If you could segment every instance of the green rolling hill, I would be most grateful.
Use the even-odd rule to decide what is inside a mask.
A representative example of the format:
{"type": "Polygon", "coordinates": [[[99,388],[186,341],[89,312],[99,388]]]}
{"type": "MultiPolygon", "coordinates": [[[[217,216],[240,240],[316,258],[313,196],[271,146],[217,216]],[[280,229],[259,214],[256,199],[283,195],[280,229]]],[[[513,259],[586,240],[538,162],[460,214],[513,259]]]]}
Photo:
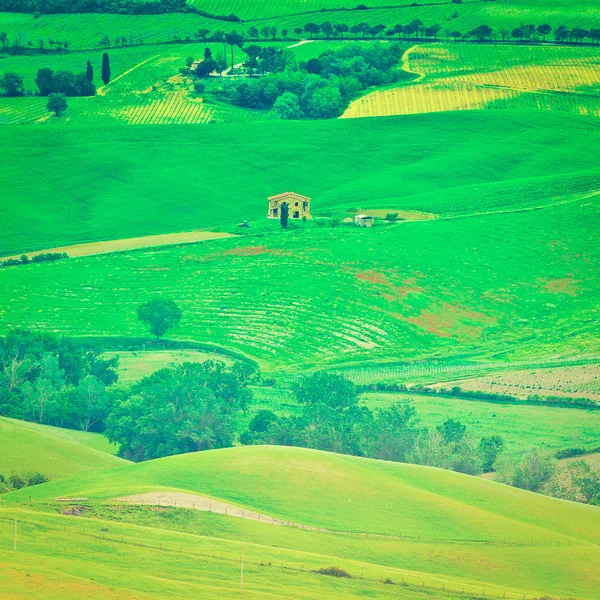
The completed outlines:
{"type": "Polygon", "coordinates": [[[34,471],[39,472],[53,479],[57,479],[94,471],[104,471],[123,465],[127,462],[107,452],[115,450],[103,436],[28,423],[0,417],[0,471],[3,475],[20,474],[34,471]]]}
{"type": "MultiPolygon", "coordinates": [[[[33,504],[24,521],[43,521],[49,532],[61,524],[83,527],[96,536],[103,522],[109,539],[119,535],[132,539],[136,534],[132,527],[145,527],[145,543],[195,545],[211,555],[221,552],[236,556],[241,542],[248,543],[248,557],[273,561],[274,545],[282,562],[341,567],[356,575],[363,571],[368,579],[381,568],[398,582],[401,576],[412,582],[434,579],[457,591],[462,584],[472,594],[480,587],[501,596],[503,588],[511,593],[565,596],[593,600],[598,580],[593,564],[597,561],[600,536],[600,509],[557,500],[476,478],[431,468],[371,460],[295,448],[275,447],[243,447],[171,457],[119,468],[108,473],[89,474],[68,480],[52,482],[5,496],[7,508],[32,495],[33,504]],[[206,496],[267,515],[329,531],[307,531],[185,509],[165,509],[165,519],[152,507],[122,508],[112,498],[144,492],[170,490],[206,496]],[[92,516],[102,516],[103,521],[80,517],[56,517],[39,511],[54,511],[52,500],[57,496],[86,497],[92,516]]],[[[32,534],[28,543],[31,552],[45,556],[44,544],[32,534]]],[[[101,583],[107,576],[100,569],[96,580],[101,583]]],[[[345,596],[352,597],[350,585],[345,596]]],[[[103,566],[110,560],[103,555],[103,566]]],[[[168,559],[165,576],[171,567],[168,559]]]]}

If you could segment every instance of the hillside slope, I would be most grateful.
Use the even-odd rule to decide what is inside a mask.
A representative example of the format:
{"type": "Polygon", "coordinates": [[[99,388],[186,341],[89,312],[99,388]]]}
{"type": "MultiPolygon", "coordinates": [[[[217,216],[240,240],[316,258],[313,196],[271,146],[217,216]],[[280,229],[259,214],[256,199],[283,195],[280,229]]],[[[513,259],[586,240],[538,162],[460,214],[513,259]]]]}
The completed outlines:
{"type": "MultiPolygon", "coordinates": [[[[247,544],[248,559],[314,565],[336,565],[368,577],[385,572],[398,582],[402,576],[413,582],[435,579],[440,589],[444,580],[450,589],[487,590],[502,598],[502,590],[512,590],[507,598],[517,598],[517,594],[563,596],[592,600],[599,581],[594,565],[600,557],[597,545],[600,538],[600,508],[561,501],[448,471],[419,466],[370,460],[297,448],[275,447],[241,447],[159,459],[102,474],[87,474],[64,482],[53,482],[6,496],[6,506],[32,496],[34,509],[51,509],[54,496],[85,496],[93,510],[102,515],[102,521],[69,517],[43,517],[50,531],[61,523],[97,532],[104,525],[110,538],[137,535],[121,523],[107,523],[106,518],[145,525],[145,544],[178,543],[204,549],[208,556],[223,551],[238,559],[241,542],[247,544]],[[132,507],[111,498],[153,490],[175,490],[221,499],[240,507],[319,529],[310,531],[194,511],[132,507]],[[180,529],[184,534],[174,538],[160,529],[180,529]],[[206,536],[193,541],[189,536],[206,536]]],[[[34,535],[30,536],[30,547],[43,554],[34,535]]],[[[225,571],[217,561],[215,568],[220,578],[225,571]]],[[[165,565],[166,577],[178,569],[165,565]]],[[[33,512],[27,519],[41,520],[33,512]]]]}
{"type": "MultiPolygon", "coordinates": [[[[57,428],[47,428],[0,417],[0,473],[4,475],[38,472],[44,474],[52,479],[58,479],[86,473],[111,469],[127,464],[125,461],[108,453],[71,440],[82,439],[83,435],[69,436],[57,428]]],[[[110,447],[106,441],[103,444],[94,438],[86,443],[92,445],[110,447]]],[[[83,434],[83,432],[73,432],[73,434],[83,434]]]]}
{"type": "Polygon", "coordinates": [[[590,192],[600,188],[599,154],[589,119],[567,115],[508,112],[500,114],[485,112],[419,115],[399,118],[309,122],[269,122],[240,125],[219,124],[210,127],[174,126],[45,127],[17,128],[9,125],[0,129],[0,151],[9,158],[0,169],[0,186],[5,192],[0,255],[105,239],[115,239],[209,227],[223,227],[238,231],[236,225],[241,219],[265,220],[267,196],[290,189],[313,197],[312,214],[325,217],[355,208],[403,210],[421,209],[440,214],[475,211],[515,202],[515,197],[541,201],[578,192],[590,192]]]}

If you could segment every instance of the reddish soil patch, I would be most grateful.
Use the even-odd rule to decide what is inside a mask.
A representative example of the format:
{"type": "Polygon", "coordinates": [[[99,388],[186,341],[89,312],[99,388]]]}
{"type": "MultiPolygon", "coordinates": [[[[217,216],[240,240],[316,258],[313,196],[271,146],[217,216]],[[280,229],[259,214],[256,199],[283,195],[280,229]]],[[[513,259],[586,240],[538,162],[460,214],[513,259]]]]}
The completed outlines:
{"type": "Polygon", "coordinates": [[[385,288],[385,292],[381,293],[382,297],[389,301],[395,301],[406,298],[410,295],[424,292],[424,289],[416,284],[417,278],[413,277],[403,280],[401,285],[397,285],[389,279],[386,274],[376,270],[370,270],[366,271],[360,271],[356,272],[355,277],[360,280],[385,288]]]}
{"type": "Polygon", "coordinates": [[[273,253],[274,255],[278,251],[262,246],[246,246],[248,247],[243,247],[231,249],[224,252],[225,255],[244,256],[253,256],[273,253]]]}
{"type": "Polygon", "coordinates": [[[575,298],[577,291],[577,282],[573,278],[569,277],[559,278],[548,281],[544,286],[544,290],[551,293],[558,294],[565,294],[575,298]]]}
{"type": "Polygon", "coordinates": [[[496,320],[481,312],[471,311],[460,306],[456,306],[445,303],[439,312],[434,312],[427,310],[422,310],[419,316],[415,317],[403,317],[403,319],[438,337],[445,338],[457,337],[474,339],[480,336],[484,324],[493,324],[496,320]]]}

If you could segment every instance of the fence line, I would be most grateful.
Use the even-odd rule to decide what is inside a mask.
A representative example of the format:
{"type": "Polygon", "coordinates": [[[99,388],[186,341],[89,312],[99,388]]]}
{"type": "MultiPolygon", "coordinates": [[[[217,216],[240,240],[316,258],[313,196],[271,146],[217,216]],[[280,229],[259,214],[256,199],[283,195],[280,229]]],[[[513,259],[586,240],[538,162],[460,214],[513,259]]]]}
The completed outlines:
{"type": "MultiPolygon", "coordinates": [[[[360,580],[375,584],[384,584],[399,585],[405,587],[440,592],[446,595],[461,594],[477,600],[488,598],[492,599],[513,600],[536,600],[536,596],[530,594],[511,591],[495,592],[485,588],[469,584],[452,587],[456,582],[449,583],[444,581],[435,584],[430,581],[439,579],[433,575],[428,578],[424,575],[416,577],[401,576],[401,581],[393,581],[386,575],[390,575],[385,566],[375,565],[366,562],[367,567],[374,570],[381,568],[382,573],[379,579],[367,576],[361,571],[359,576],[352,573],[350,579],[360,580]]],[[[207,552],[195,552],[184,548],[183,544],[172,547],[147,543],[141,538],[137,541],[126,539],[124,535],[114,537],[103,532],[86,532],[85,528],[77,527],[70,527],[69,536],[75,532],[79,535],[110,543],[114,543],[157,551],[236,564],[240,564],[240,558],[225,555],[221,552],[214,554],[207,552]]],[[[290,571],[315,576],[327,576],[312,569],[305,569],[302,563],[300,567],[273,560],[250,546],[245,545],[245,553],[244,563],[246,567],[250,565],[259,567],[290,571]],[[251,553],[271,559],[267,564],[263,558],[258,562],[247,557],[251,553]]],[[[50,530],[67,533],[66,525],[62,527],[30,522],[24,522],[33,527],[43,527],[50,530]]],[[[14,517],[0,515],[0,520],[13,523],[14,517]]],[[[243,544],[240,540],[222,540],[225,542],[243,544]]],[[[232,586],[236,586],[238,581],[237,577],[232,582],[232,586]]],[[[248,574],[246,570],[246,589],[248,589],[248,574]]],[[[23,540],[23,534],[21,533],[19,545],[23,540]]],[[[24,525],[22,515],[19,524],[24,525]]],[[[331,556],[332,561],[339,557],[331,556]]],[[[391,573],[397,577],[398,573],[391,573]]],[[[186,533],[175,531],[174,533],[186,533]]]]}
{"type": "MultiPolygon", "coordinates": [[[[438,536],[430,537],[412,533],[406,534],[402,532],[395,533],[327,528],[299,524],[284,519],[263,515],[267,518],[262,520],[249,519],[256,523],[269,525],[276,522],[277,526],[294,528],[313,533],[318,533],[362,537],[368,539],[379,539],[394,540],[407,543],[438,544],[470,544],[490,546],[541,548],[579,547],[594,548],[600,548],[600,543],[591,542],[579,539],[537,539],[530,536],[525,536],[516,538],[493,538],[489,537],[475,538],[453,536],[449,537],[438,536]]],[[[149,510],[153,508],[169,508],[177,510],[200,510],[192,507],[178,506],[176,502],[170,505],[163,503],[152,504],[132,501],[133,502],[106,502],[102,506],[116,506],[140,507],[147,506],[149,510]]],[[[16,507],[32,507],[57,506],[52,503],[38,502],[32,500],[21,502],[17,499],[8,499],[16,507]]],[[[225,512],[207,511],[199,511],[237,518],[246,518],[242,516],[225,512]]],[[[80,501],[65,502],[64,506],[86,506],[87,498],[80,501]]],[[[0,496],[0,508],[4,500],[6,510],[8,502],[0,496]]],[[[58,515],[54,512],[43,512],[37,514],[52,515],[58,515]]],[[[86,518],[95,518],[93,514],[86,518]]],[[[244,509],[238,509],[244,514],[244,509]]],[[[61,513],[61,516],[72,516],[66,515],[61,513]]]]}

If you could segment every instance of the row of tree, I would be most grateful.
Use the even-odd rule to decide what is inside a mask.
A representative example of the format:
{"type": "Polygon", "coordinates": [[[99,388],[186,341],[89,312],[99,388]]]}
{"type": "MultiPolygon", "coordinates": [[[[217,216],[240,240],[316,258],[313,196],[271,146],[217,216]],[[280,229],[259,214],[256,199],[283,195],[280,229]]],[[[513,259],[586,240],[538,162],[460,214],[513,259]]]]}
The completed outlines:
{"type": "MultiPolygon", "coordinates": [[[[311,39],[344,39],[350,36],[354,39],[399,38],[413,41],[424,40],[439,40],[442,36],[447,40],[507,41],[512,40],[534,42],[545,42],[553,32],[555,42],[581,43],[587,39],[597,45],[600,41],[600,28],[596,27],[585,28],[581,27],[568,28],[565,24],[554,28],[548,24],[522,24],[511,29],[504,28],[496,29],[484,24],[464,32],[442,27],[438,22],[427,26],[421,19],[415,19],[407,24],[397,24],[390,26],[382,23],[374,25],[364,22],[353,25],[326,21],[322,23],[309,22],[292,30],[284,28],[280,30],[276,26],[251,27],[247,30],[238,33],[246,41],[268,41],[306,38],[311,39]]],[[[200,41],[223,42],[227,33],[220,30],[213,32],[205,28],[200,28],[193,36],[200,41]]]]}
{"type": "MultiPolygon", "coordinates": [[[[86,96],[94,96],[96,92],[96,87],[93,82],[94,76],[93,64],[88,60],[86,67],[86,71],[81,73],[74,73],[70,71],[55,71],[49,68],[42,68],[38,70],[35,81],[40,96],[50,96],[54,94],[60,94],[67,97],[86,96]]],[[[12,97],[22,96],[26,94],[25,85],[23,77],[17,73],[7,72],[0,77],[0,88],[5,96],[12,97]]],[[[102,68],[101,75],[105,86],[110,80],[110,62],[108,54],[104,53],[102,59],[102,68]]]]}

